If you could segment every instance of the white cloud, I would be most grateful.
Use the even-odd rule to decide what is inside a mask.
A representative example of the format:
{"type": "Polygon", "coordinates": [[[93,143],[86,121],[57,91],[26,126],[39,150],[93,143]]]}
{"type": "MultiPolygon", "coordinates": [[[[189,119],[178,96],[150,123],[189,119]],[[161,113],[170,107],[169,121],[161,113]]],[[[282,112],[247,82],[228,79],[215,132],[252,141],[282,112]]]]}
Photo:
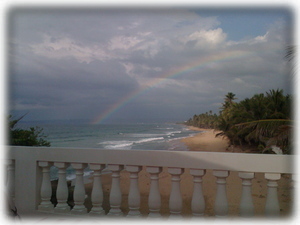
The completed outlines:
{"type": "Polygon", "coordinates": [[[262,36],[258,36],[253,39],[257,42],[266,42],[267,41],[268,31],[266,34],[262,36]]]}
{"type": "Polygon", "coordinates": [[[223,31],[221,28],[216,28],[218,29],[204,30],[197,31],[193,33],[182,39],[185,44],[189,42],[193,42],[194,40],[195,44],[194,45],[199,48],[213,48],[221,44],[225,41],[227,36],[223,31]]]}

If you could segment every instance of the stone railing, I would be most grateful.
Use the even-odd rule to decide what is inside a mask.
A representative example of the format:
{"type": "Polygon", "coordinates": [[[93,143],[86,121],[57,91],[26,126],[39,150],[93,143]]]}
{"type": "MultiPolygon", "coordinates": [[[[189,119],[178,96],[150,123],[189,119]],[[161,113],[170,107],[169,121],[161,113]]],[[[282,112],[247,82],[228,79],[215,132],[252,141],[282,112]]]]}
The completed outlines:
{"type": "Polygon", "coordinates": [[[116,150],[57,148],[20,147],[9,147],[7,157],[7,193],[11,204],[15,205],[20,216],[35,215],[41,212],[47,212],[52,216],[60,214],[93,216],[97,215],[106,217],[115,216],[139,217],[143,216],[154,217],[161,217],[161,197],[159,185],[159,176],[163,167],[171,176],[171,190],[169,198],[169,211],[170,217],[181,217],[182,209],[182,192],[180,184],[182,174],[186,168],[193,178],[193,190],[191,204],[191,216],[204,216],[206,204],[202,189],[202,182],[207,170],[212,170],[212,174],[216,179],[216,192],[214,204],[214,215],[218,217],[227,217],[230,203],[227,198],[226,179],[232,170],[237,173],[242,182],[241,189],[241,197],[239,209],[239,215],[243,217],[253,216],[255,211],[251,193],[252,180],[256,173],[263,173],[267,183],[267,194],[265,206],[265,212],[266,216],[280,215],[277,187],[282,174],[293,174],[292,156],[282,155],[246,154],[209,152],[130,150],[116,150]],[[150,176],[150,190],[148,196],[148,213],[141,215],[140,206],[139,173],[143,167],[150,176]],[[121,209],[122,197],[120,186],[120,173],[123,169],[130,173],[129,179],[128,208],[126,215],[121,209]],[[105,213],[103,206],[103,198],[102,181],[103,171],[109,171],[111,175],[111,185],[109,197],[109,211],[105,213]],[[92,207],[88,210],[84,203],[86,196],[84,180],[84,170],[87,166],[92,172],[92,191],[90,196],[92,207]],[[66,168],[72,168],[75,172],[76,176],[73,194],[73,206],[67,205],[69,190],[66,178],[66,168]],[[58,180],[55,192],[56,204],[51,201],[52,190],[50,172],[55,166],[58,171],[58,180]]]}

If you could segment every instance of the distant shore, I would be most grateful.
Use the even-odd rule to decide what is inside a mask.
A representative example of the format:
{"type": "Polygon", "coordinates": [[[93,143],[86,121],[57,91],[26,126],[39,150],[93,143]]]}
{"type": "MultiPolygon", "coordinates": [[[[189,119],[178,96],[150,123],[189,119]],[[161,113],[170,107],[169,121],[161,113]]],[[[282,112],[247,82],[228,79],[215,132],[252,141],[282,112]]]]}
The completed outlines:
{"type": "Polygon", "coordinates": [[[187,147],[190,151],[195,151],[216,152],[224,152],[245,153],[256,153],[256,149],[255,147],[247,146],[234,146],[230,145],[228,138],[223,136],[216,137],[216,134],[222,131],[220,131],[212,129],[206,129],[190,126],[186,126],[191,130],[198,131],[202,131],[202,132],[195,135],[195,136],[184,138],[181,140],[187,147]]]}

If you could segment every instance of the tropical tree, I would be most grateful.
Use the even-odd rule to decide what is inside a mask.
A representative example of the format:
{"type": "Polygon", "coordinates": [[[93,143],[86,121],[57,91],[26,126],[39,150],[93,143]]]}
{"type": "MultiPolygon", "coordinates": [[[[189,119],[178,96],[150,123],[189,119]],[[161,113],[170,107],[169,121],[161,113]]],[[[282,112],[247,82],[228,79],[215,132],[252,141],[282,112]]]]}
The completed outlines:
{"type": "Polygon", "coordinates": [[[219,115],[212,115],[211,111],[194,116],[188,120],[186,124],[198,127],[220,130],[215,136],[226,136],[228,139],[231,145],[249,145],[256,146],[259,151],[263,153],[270,153],[274,147],[279,148],[285,154],[290,154],[291,152],[292,123],[291,116],[291,111],[292,97],[289,95],[284,95],[282,90],[276,89],[278,90],[270,90],[264,94],[265,93],[256,94],[239,102],[235,102],[236,98],[234,93],[230,92],[226,94],[219,115]]]}
{"type": "Polygon", "coordinates": [[[294,59],[296,50],[296,46],[292,45],[288,46],[286,49],[286,53],[285,58],[289,61],[295,60],[294,59]]]}
{"type": "Polygon", "coordinates": [[[291,140],[292,134],[292,124],[291,126],[292,121],[288,119],[268,119],[266,120],[260,120],[243,123],[238,124],[234,125],[242,132],[246,130],[248,134],[245,137],[245,139],[248,143],[252,141],[255,143],[261,143],[259,147],[262,153],[271,152],[272,146],[277,146],[281,149],[284,154],[290,154],[292,151],[291,140]]]}
{"type": "Polygon", "coordinates": [[[208,112],[197,115],[196,114],[185,123],[186,125],[193,126],[201,128],[210,129],[215,129],[217,126],[217,120],[218,116],[215,114],[213,114],[211,110],[208,112]]]}
{"type": "Polygon", "coordinates": [[[235,98],[235,94],[234,94],[231,92],[230,92],[226,95],[225,96],[224,100],[225,100],[222,107],[223,109],[227,109],[227,108],[232,106],[234,102],[232,101],[238,98],[235,98]]]}
{"type": "MultiPolygon", "coordinates": [[[[251,99],[247,98],[238,103],[231,104],[231,107],[224,108],[219,117],[218,128],[222,131],[216,135],[227,136],[229,139],[231,144],[239,144],[237,145],[247,144],[259,146],[259,149],[263,152],[267,152],[271,146],[275,146],[280,147],[283,151],[283,153],[290,153],[291,151],[290,140],[292,127],[290,115],[291,103],[291,95],[284,95],[282,90],[271,90],[265,94],[256,94],[251,99]]],[[[227,94],[223,105],[229,102],[227,94]]]]}

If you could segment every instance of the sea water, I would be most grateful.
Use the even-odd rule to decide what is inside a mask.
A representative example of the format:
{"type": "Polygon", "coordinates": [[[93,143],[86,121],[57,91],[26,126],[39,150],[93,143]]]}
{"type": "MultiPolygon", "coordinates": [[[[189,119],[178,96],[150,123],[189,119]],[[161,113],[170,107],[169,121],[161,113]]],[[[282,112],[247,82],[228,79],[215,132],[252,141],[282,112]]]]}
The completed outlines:
{"type": "MultiPolygon", "coordinates": [[[[170,123],[154,123],[148,124],[144,123],[134,124],[98,124],[76,123],[42,122],[22,122],[20,121],[17,128],[21,128],[25,129],[38,126],[43,129],[43,134],[46,135],[45,139],[51,143],[51,147],[93,148],[103,149],[138,150],[151,150],[174,151],[186,151],[188,150],[184,143],[180,141],[183,138],[192,136],[199,132],[188,129],[186,126],[180,124],[170,123]]],[[[71,180],[75,178],[74,170],[68,168],[67,173],[67,179],[71,180]]],[[[57,168],[51,168],[51,180],[57,179],[57,168]]],[[[91,171],[87,169],[84,175],[89,176],[91,171]]]]}
{"type": "Polygon", "coordinates": [[[135,124],[100,124],[96,125],[88,124],[78,124],[42,123],[33,122],[29,123],[25,123],[21,124],[21,128],[35,127],[37,126],[43,129],[43,133],[46,137],[44,138],[51,143],[51,147],[65,147],[88,148],[113,149],[119,149],[128,150],[132,149],[137,150],[169,150],[186,151],[187,149],[185,145],[180,141],[182,138],[195,135],[198,131],[192,131],[183,125],[172,123],[135,124]]]}

